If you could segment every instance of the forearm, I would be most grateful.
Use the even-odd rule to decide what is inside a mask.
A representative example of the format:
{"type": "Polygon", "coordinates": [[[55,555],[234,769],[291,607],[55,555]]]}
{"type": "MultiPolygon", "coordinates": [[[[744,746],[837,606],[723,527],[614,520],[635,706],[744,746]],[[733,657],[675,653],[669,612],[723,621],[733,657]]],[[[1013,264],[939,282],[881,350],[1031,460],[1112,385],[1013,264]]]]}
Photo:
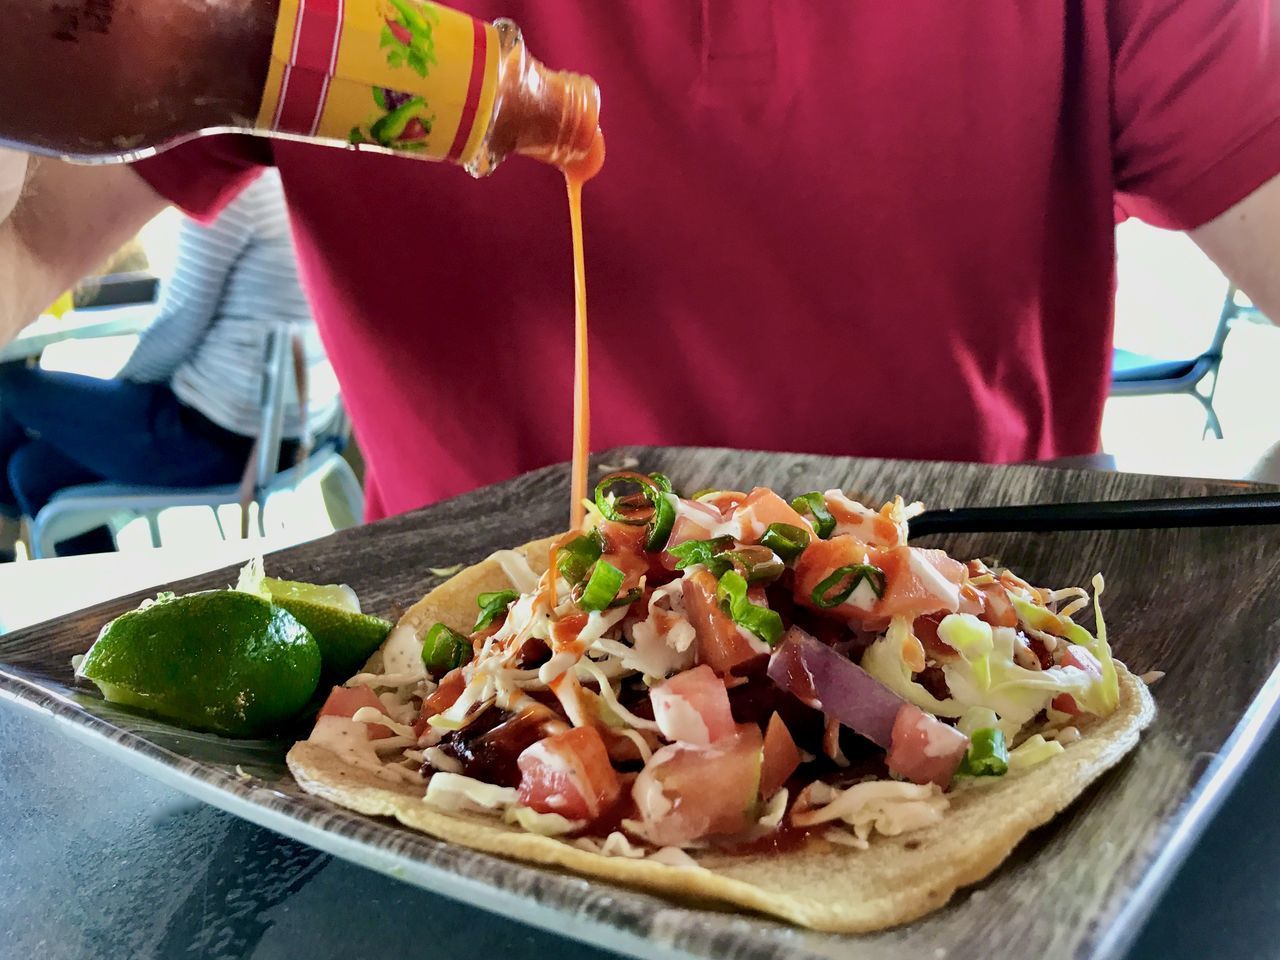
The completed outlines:
{"type": "Polygon", "coordinates": [[[46,306],[104,260],[164,206],[164,201],[127,166],[84,167],[51,160],[33,161],[14,212],[0,223],[0,347],[9,341],[46,306]]]}
{"type": "Polygon", "coordinates": [[[1244,200],[1208,223],[1191,231],[1190,236],[1240,289],[1244,291],[1261,311],[1275,322],[1280,324],[1280,175],[1260,188],[1244,200]]]}
{"type": "Polygon", "coordinates": [[[0,348],[8,343],[59,294],[55,283],[41,264],[33,259],[10,222],[0,223],[0,348]]]}

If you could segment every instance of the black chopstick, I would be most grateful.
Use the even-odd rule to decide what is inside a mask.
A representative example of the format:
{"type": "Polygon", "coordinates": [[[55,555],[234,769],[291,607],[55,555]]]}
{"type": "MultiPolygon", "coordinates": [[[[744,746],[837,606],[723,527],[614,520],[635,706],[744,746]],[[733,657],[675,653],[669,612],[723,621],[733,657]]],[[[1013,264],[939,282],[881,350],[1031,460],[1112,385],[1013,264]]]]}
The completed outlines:
{"type": "Polygon", "coordinates": [[[1280,493],[1266,493],[1142,500],[1127,500],[928,510],[909,521],[911,539],[932,534],[971,532],[1033,532],[1224,526],[1280,523],[1280,493]]]}

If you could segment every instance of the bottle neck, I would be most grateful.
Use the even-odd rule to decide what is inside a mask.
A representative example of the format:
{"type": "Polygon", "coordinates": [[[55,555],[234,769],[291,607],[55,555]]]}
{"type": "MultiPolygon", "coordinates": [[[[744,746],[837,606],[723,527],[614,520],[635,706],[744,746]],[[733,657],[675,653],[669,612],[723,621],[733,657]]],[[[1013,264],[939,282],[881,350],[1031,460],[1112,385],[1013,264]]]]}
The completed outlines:
{"type": "Polygon", "coordinates": [[[500,41],[497,88],[492,121],[482,149],[467,169],[475,176],[489,174],[508,155],[519,154],[565,169],[584,162],[591,154],[599,135],[600,95],[598,85],[590,77],[566,71],[552,71],[529,55],[517,27],[511,21],[500,20],[495,23],[500,41]]]}

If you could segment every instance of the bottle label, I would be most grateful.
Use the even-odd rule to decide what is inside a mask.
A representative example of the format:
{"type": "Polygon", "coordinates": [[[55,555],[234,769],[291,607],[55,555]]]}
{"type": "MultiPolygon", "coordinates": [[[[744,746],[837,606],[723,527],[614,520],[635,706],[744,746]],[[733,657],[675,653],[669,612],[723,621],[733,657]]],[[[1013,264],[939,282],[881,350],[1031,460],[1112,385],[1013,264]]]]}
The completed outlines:
{"type": "Polygon", "coordinates": [[[265,92],[257,123],[258,128],[301,137],[337,140],[365,149],[406,153],[427,158],[467,163],[476,154],[486,134],[497,88],[498,40],[494,26],[427,0],[281,0],[265,92]]]}

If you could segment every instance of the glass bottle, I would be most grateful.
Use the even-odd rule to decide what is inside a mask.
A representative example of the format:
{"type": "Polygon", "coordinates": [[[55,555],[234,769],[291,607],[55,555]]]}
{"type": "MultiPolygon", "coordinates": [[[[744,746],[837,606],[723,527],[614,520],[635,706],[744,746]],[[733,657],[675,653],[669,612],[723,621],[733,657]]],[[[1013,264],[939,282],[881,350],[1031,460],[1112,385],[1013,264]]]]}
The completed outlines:
{"type": "Polygon", "coordinates": [[[590,77],[548,69],[528,53],[517,26],[506,19],[487,24],[445,6],[423,0],[0,0],[5,39],[0,64],[0,143],[82,162],[138,159],[205,133],[237,132],[294,138],[457,163],[476,176],[487,175],[508,155],[526,155],[564,168],[584,160],[598,136],[600,92],[590,77]]]}

